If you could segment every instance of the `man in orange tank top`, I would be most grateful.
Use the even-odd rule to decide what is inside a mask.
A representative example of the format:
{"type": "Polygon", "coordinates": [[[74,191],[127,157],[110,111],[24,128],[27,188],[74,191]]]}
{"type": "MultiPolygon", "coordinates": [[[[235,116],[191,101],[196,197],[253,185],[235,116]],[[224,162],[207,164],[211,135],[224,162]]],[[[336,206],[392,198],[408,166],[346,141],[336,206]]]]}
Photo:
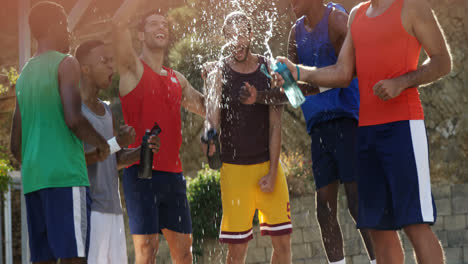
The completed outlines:
{"type": "Polygon", "coordinates": [[[205,111],[203,95],[193,88],[183,75],[162,65],[169,42],[169,24],[165,14],[157,10],[149,12],[143,16],[138,29],[138,39],[142,45],[141,54],[137,55],[132,44],[131,33],[129,29],[130,19],[137,11],[138,7],[144,1],[126,0],[113,17],[113,41],[118,71],[120,75],[119,91],[125,122],[135,128],[136,140],[130,147],[136,147],[140,145],[146,129],[150,129],[156,121],[161,127],[159,152],[154,154],[152,179],[138,179],[139,161],[124,170],[123,183],[130,228],[134,242],[136,263],[155,263],[156,254],[158,249],[158,236],[161,232],[168,243],[173,263],[192,263],[191,247],[192,243],[192,234],[190,212],[186,195],[186,182],[182,172],[179,151],[182,141],[180,107],[204,117],[205,111]]]}
{"type": "Polygon", "coordinates": [[[314,67],[297,66],[285,58],[277,58],[286,64],[295,78],[325,87],[347,87],[356,73],[359,80],[360,96],[359,127],[359,169],[359,205],[358,228],[366,228],[370,229],[378,264],[404,263],[404,256],[400,241],[396,230],[403,229],[413,246],[418,263],[444,263],[443,251],[437,238],[430,227],[436,221],[436,211],[431,192],[427,141],[422,108],[417,87],[433,82],[446,75],[451,71],[451,58],[442,32],[427,0],[372,0],[360,4],[353,9],[349,17],[347,34],[336,65],[318,69],[314,67]],[[419,54],[422,46],[429,57],[422,65],[418,65],[419,54]]]}

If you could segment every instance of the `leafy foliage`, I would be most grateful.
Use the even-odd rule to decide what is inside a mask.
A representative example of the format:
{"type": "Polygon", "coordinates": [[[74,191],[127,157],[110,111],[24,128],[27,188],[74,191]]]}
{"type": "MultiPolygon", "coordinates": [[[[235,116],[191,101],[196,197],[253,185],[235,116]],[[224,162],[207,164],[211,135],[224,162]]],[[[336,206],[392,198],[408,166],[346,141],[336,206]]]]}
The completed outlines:
{"type": "Polygon", "coordinates": [[[314,188],[314,184],[312,170],[312,166],[311,162],[304,158],[303,154],[295,152],[290,153],[281,153],[281,159],[283,167],[287,180],[290,195],[295,196],[299,196],[313,193],[314,188]]]}
{"type": "Polygon", "coordinates": [[[201,255],[202,251],[201,251],[203,240],[203,238],[216,238],[219,233],[219,226],[221,222],[222,214],[221,192],[220,185],[220,171],[211,170],[206,164],[203,169],[199,171],[197,177],[192,179],[189,181],[187,193],[192,215],[193,243],[193,251],[194,255],[201,255]]]}
{"type": "MultiPolygon", "coordinates": [[[[1,72],[7,77],[10,84],[10,86],[12,86],[16,85],[16,82],[19,76],[18,72],[17,72],[16,68],[12,67],[8,68],[10,69],[3,68],[1,72]]],[[[0,85],[0,95],[7,93],[9,89],[9,86],[5,86],[1,84],[0,85]]]]}
{"type": "Polygon", "coordinates": [[[5,151],[4,147],[0,146],[0,193],[4,193],[8,188],[8,186],[11,182],[11,178],[8,174],[8,172],[13,170],[13,168],[10,164],[8,157],[8,156],[5,151]]]}

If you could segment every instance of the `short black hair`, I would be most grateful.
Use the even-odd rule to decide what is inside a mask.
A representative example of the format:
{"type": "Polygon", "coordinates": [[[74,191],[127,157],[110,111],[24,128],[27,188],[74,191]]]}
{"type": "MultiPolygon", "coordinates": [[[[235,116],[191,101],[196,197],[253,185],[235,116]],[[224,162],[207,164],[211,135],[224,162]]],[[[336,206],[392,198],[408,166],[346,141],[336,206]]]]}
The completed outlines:
{"type": "Polygon", "coordinates": [[[159,15],[165,17],[167,20],[167,10],[158,8],[160,9],[154,9],[147,12],[142,16],[139,22],[138,27],[138,31],[143,32],[146,24],[146,19],[152,15],[159,15]]]}
{"type": "Polygon", "coordinates": [[[43,1],[34,5],[31,9],[29,16],[29,24],[33,37],[36,39],[43,37],[47,32],[50,27],[62,23],[67,23],[67,16],[65,11],[63,7],[59,4],[49,1],[43,1]]]}
{"type": "Polygon", "coordinates": [[[103,41],[99,40],[88,40],[79,45],[76,50],[75,52],[75,56],[79,63],[81,64],[89,53],[96,47],[105,45],[105,43],[103,41]]]}
{"type": "Polygon", "coordinates": [[[250,18],[244,13],[240,11],[237,11],[229,13],[225,19],[222,29],[223,34],[225,34],[225,28],[232,25],[237,24],[241,22],[246,22],[247,24],[248,29],[249,33],[252,32],[252,22],[250,18]]]}

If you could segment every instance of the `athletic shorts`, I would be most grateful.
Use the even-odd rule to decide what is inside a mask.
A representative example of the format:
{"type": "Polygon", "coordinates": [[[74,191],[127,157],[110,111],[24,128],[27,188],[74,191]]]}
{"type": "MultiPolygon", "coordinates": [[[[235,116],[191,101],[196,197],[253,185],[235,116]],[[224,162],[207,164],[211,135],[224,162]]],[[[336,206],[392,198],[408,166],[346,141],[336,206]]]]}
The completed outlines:
{"type": "Polygon", "coordinates": [[[38,262],[81,257],[86,257],[88,252],[89,236],[90,209],[91,201],[88,187],[64,187],[60,188],[48,188],[25,194],[31,262],[38,262]]]}
{"type": "Polygon", "coordinates": [[[269,171],[270,161],[252,165],[238,165],[223,163],[221,170],[221,193],[223,213],[220,236],[220,242],[225,243],[245,243],[253,238],[252,229],[253,218],[257,208],[260,225],[261,235],[265,235],[278,236],[292,233],[292,227],[290,215],[290,208],[288,190],[286,180],[281,165],[278,166],[278,172],[273,193],[265,193],[261,191],[258,183],[262,177],[267,175],[269,171]]]}
{"type": "Polygon", "coordinates": [[[432,224],[436,221],[436,210],[431,190],[428,149],[424,120],[412,120],[395,122],[379,125],[359,127],[359,180],[358,184],[359,192],[359,207],[358,228],[367,228],[381,230],[398,230],[408,225],[425,223],[432,224]]]}
{"type": "Polygon", "coordinates": [[[310,134],[312,143],[311,142],[312,165],[313,172],[316,190],[326,186],[338,180],[342,183],[347,182],[352,182],[357,181],[358,165],[358,160],[357,156],[358,152],[358,127],[357,120],[350,118],[340,118],[317,124],[313,127],[310,134]]]}
{"type": "Polygon", "coordinates": [[[157,171],[152,171],[152,179],[138,179],[138,169],[139,165],[135,165],[124,170],[123,185],[126,206],[129,218],[129,223],[131,234],[151,234],[162,233],[162,229],[168,229],[175,232],[187,234],[192,233],[190,210],[186,193],[186,181],[182,173],[176,173],[157,171]]]}
{"type": "Polygon", "coordinates": [[[90,264],[110,264],[117,263],[124,264],[128,263],[125,233],[125,229],[123,215],[121,214],[102,213],[97,211],[91,211],[91,224],[89,252],[87,263],[90,264]]]}

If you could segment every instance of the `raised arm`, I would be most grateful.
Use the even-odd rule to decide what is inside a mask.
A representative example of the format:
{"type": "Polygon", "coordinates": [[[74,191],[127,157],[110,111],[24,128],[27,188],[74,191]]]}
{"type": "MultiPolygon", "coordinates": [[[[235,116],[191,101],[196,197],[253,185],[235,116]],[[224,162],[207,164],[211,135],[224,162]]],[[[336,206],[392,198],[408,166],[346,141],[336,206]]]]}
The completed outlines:
{"type": "Polygon", "coordinates": [[[59,90],[66,124],[75,135],[80,139],[96,147],[101,158],[105,158],[109,153],[109,146],[106,141],[93,127],[82,113],[81,108],[82,103],[79,88],[80,72],[79,63],[74,57],[68,56],[60,63],[58,71],[59,79],[59,90]]]}
{"type": "Polygon", "coordinates": [[[189,111],[205,118],[206,114],[205,107],[205,99],[203,95],[195,89],[181,73],[175,71],[178,80],[181,86],[182,90],[182,105],[185,109],[189,111]]]}
{"type": "Polygon", "coordinates": [[[431,8],[426,0],[405,0],[402,15],[403,26],[407,32],[415,37],[420,42],[428,57],[428,59],[414,71],[392,79],[383,80],[377,83],[374,87],[375,94],[384,100],[388,100],[397,96],[404,90],[411,87],[415,87],[433,82],[446,75],[451,71],[451,59],[447,44],[445,40],[441,29],[431,8]]]}
{"type": "Polygon", "coordinates": [[[16,101],[16,105],[13,118],[11,131],[10,138],[10,149],[12,153],[16,160],[20,163],[22,162],[22,133],[21,118],[21,114],[19,104],[17,98],[16,101]]]}
{"type": "Polygon", "coordinates": [[[120,95],[124,96],[131,92],[136,86],[140,80],[144,70],[143,65],[137,55],[133,47],[131,33],[129,27],[131,17],[137,12],[138,7],[141,3],[141,0],[126,0],[112,18],[113,30],[113,41],[114,55],[115,57],[117,70],[120,76],[119,91],[120,95]]]}
{"type": "Polygon", "coordinates": [[[206,131],[213,128],[219,131],[220,123],[221,106],[222,86],[222,70],[218,65],[217,68],[208,74],[206,81],[205,90],[206,119],[205,124],[205,129],[206,131]]]}

